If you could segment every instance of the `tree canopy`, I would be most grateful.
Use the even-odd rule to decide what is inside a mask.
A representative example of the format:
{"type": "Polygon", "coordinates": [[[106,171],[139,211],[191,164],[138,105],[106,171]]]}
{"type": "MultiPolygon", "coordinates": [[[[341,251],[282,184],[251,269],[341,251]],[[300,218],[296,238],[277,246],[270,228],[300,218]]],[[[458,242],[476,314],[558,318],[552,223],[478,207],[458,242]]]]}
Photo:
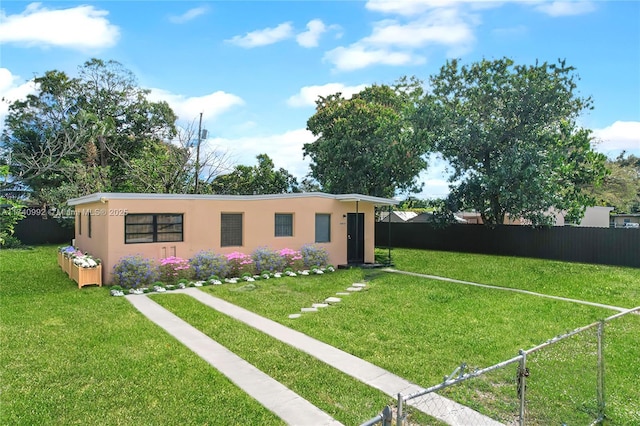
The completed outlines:
{"type": "Polygon", "coordinates": [[[307,127],[317,138],[314,142],[305,144],[303,149],[304,155],[311,158],[310,177],[318,181],[325,191],[333,193],[359,193],[376,196],[391,197],[398,191],[417,191],[421,187],[416,178],[427,166],[426,157],[429,147],[422,135],[414,129],[417,102],[422,93],[421,82],[414,79],[403,79],[393,86],[379,85],[368,87],[348,100],[340,93],[320,98],[316,103],[316,112],[307,122],[307,127]]]}
{"type": "Polygon", "coordinates": [[[419,110],[429,119],[429,125],[423,128],[434,142],[436,148],[453,168],[448,205],[453,210],[472,209],[480,213],[485,224],[492,225],[503,224],[506,216],[528,219],[533,225],[551,224],[552,218],[546,214],[551,208],[567,211],[570,220],[582,215],[585,207],[594,203],[595,199],[585,190],[589,185],[598,184],[606,174],[604,155],[594,152],[591,147],[592,136],[589,130],[578,128],[575,120],[582,112],[591,108],[591,99],[578,96],[576,92],[577,77],[573,69],[561,61],[557,64],[515,65],[512,60],[505,58],[491,61],[485,60],[464,67],[456,60],[449,61],[430,80],[432,93],[424,97],[419,110]]]}
{"type": "Polygon", "coordinates": [[[146,97],[148,91],[138,87],[133,74],[117,62],[93,59],[80,66],[78,78],[72,78],[63,72],[54,70],[34,79],[38,92],[11,104],[2,136],[2,148],[11,154],[11,174],[20,180],[32,190],[31,198],[35,201],[48,204],[61,205],[69,198],[99,191],[144,190],[144,183],[132,178],[130,165],[137,159],[142,158],[151,145],[157,149],[171,149],[166,143],[176,135],[175,115],[166,102],[150,102],[146,97]]]}
{"type": "Polygon", "coordinates": [[[598,205],[614,207],[616,213],[640,213],[640,156],[627,155],[624,151],[615,160],[607,160],[606,166],[610,173],[604,179],[602,185],[598,187],[592,186],[589,189],[589,193],[595,198],[598,205]]]}
{"type": "Polygon", "coordinates": [[[210,186],[211,192],[215,194],[238,195],[271,194],[300,192],[296,178],[291,175],[288,171],[282,168],[276,170],[273,162],[267,154],[261,154],[257,156],[258,164],[255,166],[237,165],[231,173],[218,176],[211,182],[210,186]]]}

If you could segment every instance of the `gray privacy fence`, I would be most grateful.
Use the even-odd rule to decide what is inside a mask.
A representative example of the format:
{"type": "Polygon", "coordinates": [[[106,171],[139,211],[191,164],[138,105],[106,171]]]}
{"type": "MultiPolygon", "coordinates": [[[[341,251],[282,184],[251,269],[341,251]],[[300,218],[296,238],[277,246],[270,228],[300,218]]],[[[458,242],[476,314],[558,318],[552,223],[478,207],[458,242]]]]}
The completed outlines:
{"type": "Polygon", "coordinates": [[[526,226],[508,225],[491,228],[480,225],[453,224],[440,229],[429,223],[400,223],[376,222],[375,245],[381,247],[410,248],[538,258],[587,263],[603,264],[633,267],[640,267],[640,229],[569,227],[534,228],[526,226]]]}
{"type": "Polygon", "coordinates": [[[640,306],[553,338],[546,342],[527,350],[522,350],[514,357],[489,367],[471,370],[464,363],[458,367],[439,384],[410,394],[398,394],[395,408],[385,407],[381,414],[363,423],[367,425],[403,426],[440,423],[457,426],[540,425],[593,425],[600,424],[607,419],[607,374],[625,377],[625,371],[610,371],[606,366],[607,357],[616,355],[607,351],[605,335],[612,335],[626,329],[638,327],[640,306]],[[433,420],[415,419],[409,413],[412,407],[423,413],[429,413],[433,420]]]}
{"type": "Polygon", "coordinates": [[[29,245],[46,244],[70,244],[75,232],[73,226],[62,226],[55,218],[44,216],[28,216],[16,224],[14,236],[19,239],[22,243],[29,245]]]}

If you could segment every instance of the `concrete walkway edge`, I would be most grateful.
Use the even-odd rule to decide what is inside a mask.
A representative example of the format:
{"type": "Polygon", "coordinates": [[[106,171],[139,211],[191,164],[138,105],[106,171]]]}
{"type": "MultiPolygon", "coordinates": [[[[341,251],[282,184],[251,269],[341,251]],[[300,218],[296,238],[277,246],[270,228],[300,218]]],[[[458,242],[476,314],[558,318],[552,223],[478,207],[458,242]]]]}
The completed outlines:
{"type": "Polygon", "coordinates": [[[230,351],[167,310],[143,295],[133,295],[126,297],[142,314],[161,327],[223,374],[245,392],[290,425],[311,426],[321,425],[334,426],[342,424],[300,396],[230,351]]]}
{"type": "MultiPolygon", "coordinates": [[[[366,361],[302,333],[282,325],[276,322],[194,288],[174,291],[190,295],[202,303],[222,313],[238,320],[318,359],[352,377],[396,399],[399,392],[405,395],[425,389],[366,361]]],[[[471,424],[479,424],[491,426],[502,424],[465,406],[436,394],[430,394],[428,405],[421,401],[408,401],[408,404],[422,412],[454,426],[465,426],[471,424]]]]}

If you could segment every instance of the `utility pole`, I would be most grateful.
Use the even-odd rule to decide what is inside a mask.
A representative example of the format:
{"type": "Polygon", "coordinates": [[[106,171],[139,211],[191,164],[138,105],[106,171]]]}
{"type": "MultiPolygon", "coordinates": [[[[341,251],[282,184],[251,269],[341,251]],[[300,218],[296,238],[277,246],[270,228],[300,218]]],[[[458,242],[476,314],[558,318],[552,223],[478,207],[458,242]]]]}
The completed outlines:
{"type": "Polygon", "coordinates": [[[199,184],[200,162],[200,150],[202,129],[202,118],[203,114],[201,111],[199,119],[198,134],[196,153],[195,182],[194,194],[198,194],[199,184]]]}

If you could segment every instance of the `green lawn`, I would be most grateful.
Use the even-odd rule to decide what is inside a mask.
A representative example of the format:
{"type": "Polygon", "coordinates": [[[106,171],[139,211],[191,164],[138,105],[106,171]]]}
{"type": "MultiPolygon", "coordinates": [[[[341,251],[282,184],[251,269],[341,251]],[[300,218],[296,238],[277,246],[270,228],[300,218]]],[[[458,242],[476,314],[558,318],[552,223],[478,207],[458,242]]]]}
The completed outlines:
{"type": "MultiPolygon", "coordinates": [[[[310,277],[297,280],[293,283],[272,280],[259,282],[257,290],[249,292],[234,291],[238,286],[207,287],[206,291],[322,340],[426,387],[436,384],[463,361],[473,368],[486,367],[517,355],[519,349],[530,348],[550,338],[616,313],[610,310],[526,295],[381,272],[354,270],[340,272],[327,281],[324,277],[310,277]],[[345,297],[339,305],[293,320],[286,316],[344,289],[349,284],[364,279],[369,281],[368,291],[345,297]]],[[[591,349],[579,343],[557,345],[558,354],[551,349],[531,356],[532,370],[536,372],[530,384],[543,383],[530,391],[531,413],[538,415],[535,408],[541,407],[548,419],[565,418],[573,411],[583,412],[584,416],[569,420],[594,419],[582,399],[574,401],[567,388],[576,388],[578,393],[591,393],[585,398],[595,405],[595,358],[591,349]],[[544,363],[545,356],[566,358],[569,362],[544,363]],[[552,398],[556,408],[548,408],[548,398],[552,398]]],[[[640,421],[640,394],[633,378],[639,377],[640,316],[634,315],[608,325],[606,334],[607,374],[607,404],[610,423],[623,425],[640,421]]],[[[576,276],[586,277],[596,269],[592,266],[552,262],[549,268],[555,270],[556,294],[577,297],[576,276]]],[[[482,281],[488,284],[510,283],[511,287],[519,287],[512,274],[513,269],[527,271],[522,279],[531,283],[536,273],[518,264],[521,259],[528,265],[531,259],[500,258],[491,265],[492,279],[482,281]]],[[[626,277],[623,294],[635,294],[640,287],[640,270],[600,267],[604,276],[592,275],[592,279],[583,282],[583,292],[593,294],[605,276],[617,275],[626,277]]],[[[512,405],[497,403],[495,396],[483,398],[484,410],[461,388],[448,394],[489,414],[496,414],[512,405]]],[[[453,253],[448,276],[466,280],[476,279],[464,274],[469,262],[477,259],[453,253]]],[[[396,265],[404,262],[403,256],[410,256],[423,262],[429,262],[431,252],[396,251],[395,256],[396,265]]],[[[513,398],[514,386],[492,387],[492,391],[502,399],[513,398]]],[[[413,267],[414,271],[435,274],[426,267],[413,267]]],[[[504,372],[512,379],[515,375],[515,365],[504,372]]],[[[611,296],[602,303],[615,303],[618,296],[611,296]]],[[[445,253],[434,253],[443,264],[445,253]]],[[[545,266],[539,262],[538,271],[545,266]]]]}
{"type": "MultiPolygon", "coordinates": [[[[640,306],[640,269],[564,262],[539,259],[418,250],[404,249],[394,249],[391,254],[396,269],[452,278],[486,284],[523,289],[536,292],[629,308],[640,306]]],[[[386,256],[387,251],[379,251],[386,256]]]]}
{"type": "MultiPolygon", "coordinates": [[[[0,362],[0,424],[108,424],[131,425],[160,424],[283,424],[278,419],[166,333],[149,322],[123,298],[109,297],[107,288],[86,287],[81,290],[57,267],[54,247],[38,247],[34,250],[0,251],[0,362]]],[[[610,315],[615,312],[583,305],[370,270],[353,269],[325,275],[259,281],[254,291],[236,291],[242,284],[207,287],[203,290],[311,335],[426,387],[437,383],[463,361],[473,367],[484,367],[517,355],[519,349],[533,346],[554,336],[610,315]],[[369,282],[368,290],[345,297],[340,304],[294,320],[286,317],[363,279],[369,282]]],[[[389,402],[389,398],[314,359],[195,302],[183,294],[153,295],[154,299],[343,422],[352,425],[372,417],[389,402]]],[[[629,307],[640,304],[640,270],[523,259],[405,250],[393,250],[395,268],[629,307]]],[[[532,373],[528,387],[530,417],[542,424],[578,424],[592,416],[592,341],[571,340],[556,352],[542,352],[530,358],[532,373]],[[579,412],[579,417],[567,417],[567,412],[579,412]]],[[[607,326],[605,338],[607,414],[611,425],[640,424],[640,362],[640,315],[630,315],[607,326]]],[[[448,395],[490,414],[503,415],[515,390],[510,382],[516,367],[512,366],[482,379],[475,388],[452,388],[448,395]]],[[[432,424],[425,417],[412,417],[421,424],[432,424]]]]}
{"type": "Polygon", "coordinates": [[[284,423],[162,330],[149,322],[125,299],[110,297],[106,288],[85,287],[81,291],[57,266],[54,247],[38,247],[34,250],[0,251],[0,292],[1,310],[0,333],[0,425],[183,425],[254,424],[279,425],[284,423]]]}
{"type": "Polygon", "coordinates": [[[258,331],[205,306],[187,295],[172,294],[150,296],[157,302],[241,357],[346,425],[358,424],[368,417],[373,417],[386,405],[392,402],[391,398],[312,357],[258,331]]]}

